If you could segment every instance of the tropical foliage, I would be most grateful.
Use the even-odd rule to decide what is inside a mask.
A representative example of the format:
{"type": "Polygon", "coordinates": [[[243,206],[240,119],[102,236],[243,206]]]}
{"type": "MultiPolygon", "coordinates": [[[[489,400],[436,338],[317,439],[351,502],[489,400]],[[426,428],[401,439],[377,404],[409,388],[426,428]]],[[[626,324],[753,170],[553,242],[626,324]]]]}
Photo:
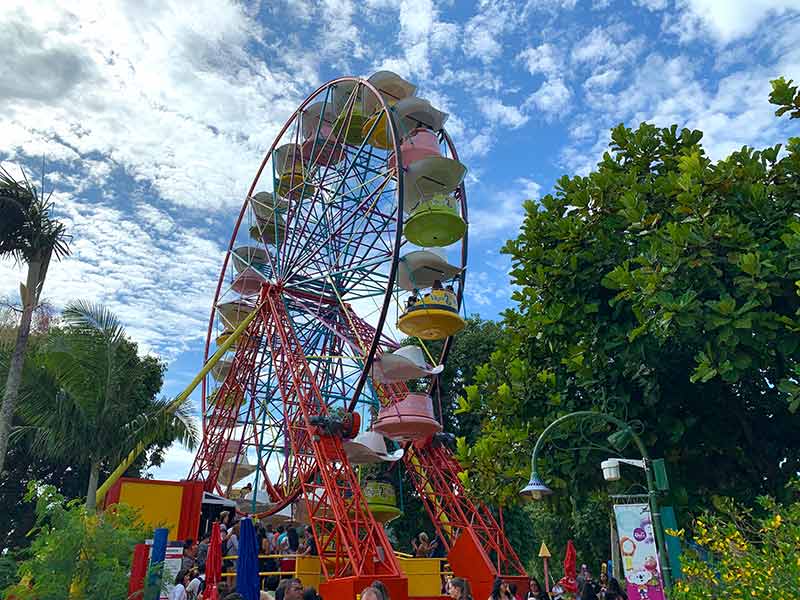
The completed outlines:
{"type": "Polygon", "coordinates": [[[6,590],[6,597],[13,597],[19,600],[62,600],[67,597],[115,600],[127,597],[128,578],[134,546],[146,537],[147,532],[132,509],[121,504],[99,515],[86,510],[80,501],[67,501],[50,486],[30,484],[27,498],[36,502],[36,529],[32,532],[33,542],[27,550],[21,553],[16,575],[17,583],[6,590]]]}
{"type": "MultiPolygon", "coordinates": [[[[608,412],[636,425],[653,457],[665,457],[673,490],[669,502],[684,516],[710,506],[714,495],[731,496],[748,505],[763,494],[786,500],[786,482],[800,470],[800,449],[795,442],[800,420],[800,316],[800,139],[758,151],[746,147],[715,163],[704,153],[700,131],[642,124],[635,131],[621,125],[612,130],[610,147],[592,174],[559,179],[553,194],[525,204],[526,216],[518,237],[508,242],[503,251],[511,257],[516,308],[504,314],[504,333],[489,361],[477,370],[475,386],[468,386],[459,410],[480,420],[481,432],[474,444],[459,442],[459,457],[468,469],[464,481],[483,498],[506,504],[515,501],[530,472],[529,456],[537,436],[551,421],[572,411],[591,409],[608,412]]],[[[594,492],[624,492],[643,481],[637,469],[623,470],[624,481],[610,487],[603,481],[598,462],[618,452],[604,441],[615,430],[599,423],[562,428],[546,447],[538,468],[555,493],[545,510],[559,519],[558,528],[575,536],[581,556],[593,556],[582,540],[597,539],[607,526],[604,518],[593,518],[597,534],[579,534],[594,492]]],[[[791,93],[778,92],[785,101],[791,93]]]]}
{"type": "Polygon", "coordinates": [[[29,437],[33,453],[46,458],[71,460],[89,467],[89,482],[87,488],[87,507],[93,508],[101,468],[118,462],[140,442],[148,444],[168,443],[177,439],[192,448],[197,434],[184,407],[173,413],[166,410],[168,401],[156,399],[153,394],[160,388],[163,366],[153,357],[139,357],[134,346],[127,341],[124,330],[117,318],[105,308],[79,301],[68,305],[62,314],[63,326],[53,330],[39,358],[37,372],[33,373],[19,410],[20,419],[26,424],[16,428],[15,434],[29,437]]]}
{"type": "MultiPolygon", "coordinates": [[[[687,550],[682,558],[683,580],[677,583],[672,595],[673,600],[700,600],[722,598],[737,600],[756,598],[768,598],[776,600],[788,600],[795,597],[800,587],[800,500],[780,505],[767,496],[758,498],[756,510],[746,508],[728,499],[716,500],[717,511],[703,515],[693,525],[695,549],[687,550]]],[[[788,488],[797,492],[799,487],[794,483],[788,488]]]]}
{"type": "MultiPolygon", "coordinates": [[[[52,485],[65,497],[72,498],[85,495],[91,466],[79,455],[54,455],[32,451],[33,436],[22,435],[26,429],[19,429],[9,445],[5,477],[0,478],[0,513],[7,518],[0,520],[0,550],[27,546],[30,542],[27,533],[34,526],[35,516],[32,503],[25,501],[27,485],[34,481],[52,485]]],[[[50,346],[51,332],[45,328],[34,328],[23,374],[21,394],[23,402],[34,394],[43,399],[55,399],[60,391],[57,382],[45,369],[46,354],[50,346]]],[[[131,413],[152,411],[162,384],[164,364],[153,356],[139,356],[136,344],[125,338],[118,353],[130,364],[130,369],[142,383],[141,393],[129,399],[131,413]]],[[[140,477],[148,467],[161,465],[167,447],[173,442],[172,437],[168,436],[153,441],[126,472],[125,476],[140,477]]],[[[6,335],[15,324],[9,322],[6,327],[0,324],[0,391],[13,346],[13,335],[6,335]]],[[[101,463],[100,480],[104,480],[116,465],[113,460],[101,463]]],[[[29,424],[18,413],[13,424],[19,428],[29,424]]],[[[57,330],[60,325],[56,318],[50,321],[57,330]]],[[[41,405],[47,406],[46,400],[41,405]]]]}

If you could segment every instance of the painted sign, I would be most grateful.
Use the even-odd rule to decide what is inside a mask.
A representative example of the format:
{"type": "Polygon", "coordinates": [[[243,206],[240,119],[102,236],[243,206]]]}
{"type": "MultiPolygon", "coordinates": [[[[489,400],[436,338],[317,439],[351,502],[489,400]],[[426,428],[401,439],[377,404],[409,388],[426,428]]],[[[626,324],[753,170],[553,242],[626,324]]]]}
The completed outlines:
{"type": "Polygon", "coordinates": [[[629,600],[665,600],[656,543],[648,504],[624,504],[614,506],[622,564],[629,600]]]}
{"type": "Polygon", "coordinates": [[[160,596],[160,600],[168,600],[170,594],[175,586],[175,580],[181,568],[183,553],[182,547],[167,547],[164,563],[162,583],[162,588],[160,596]]]}

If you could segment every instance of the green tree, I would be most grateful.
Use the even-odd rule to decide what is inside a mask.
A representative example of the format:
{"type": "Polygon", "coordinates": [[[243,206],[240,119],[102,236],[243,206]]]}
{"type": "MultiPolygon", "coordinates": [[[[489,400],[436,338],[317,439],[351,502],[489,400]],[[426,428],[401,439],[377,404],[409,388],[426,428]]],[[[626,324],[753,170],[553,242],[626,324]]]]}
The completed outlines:
{"type": "MultiPolygon", "coordinates": [[[[722,494],[748,502],[763,494],[783,495],[785,483],[800,469],[800,450],[795,442],[800,419],[799,329],[800,297],[800,138],[791,138],[782,154],[780,145],[759,151],[745,147],[720,162],[711,162],[701,147],[702,132],[643,124],[635,131],[621,125],[612,130],[610,148],[592,174],[560,179],[553,194],[525,203],[526,216],[519,236],[503,248],[512,258],[517,308],[505,313],[506,334],[466,395],[463,408],[481,419],[482,433],[474,445],[460,444],[460,457],[468,467],[470,485],[484,497],[510,500],[528,479],[530,450],[539,433],[554,419],[574,410],[597,409],[643,425],[642,436],[652,455],[667,458],[675,503],[688,510],[708,506],[713,495],[722,494]]],[[[580,499],[605,486],[598,469],[600,443],[612,431],[599,424],[564,430],[539,467],[552,487],[563,492],[552,501],[561,515],[580,512],[580,499]]]]}
{"type": "Polygon", "coordinates": [[[41,367],[35,382],[19,405],[19,414],[25,424],[15,429],[17,435],[29,435],[34,453],[50,459],[62,458],[90,468],[85,502],[89,511],[94,509],[99,475],[103,467],[113,467],[140,442],[159,446],[177,440],[192,448],[196,439],[196,432],[185,407],[173,413],[166,411],[168,401],[155,398],[153,390],[160,388],[162,372],[157,359],[152,357],[138,357],[135,346],[126,341],[124,329],[115,316],[103,307],[78,301],[68,305],[62,314],[64,326],[53,331],[41,355],[41,367]]]}
{"type": "MultiPolygon", "coordinates": [[[[20,548],[29,545],[30,539],[27,535],[35,523],[34,505],[25,500],[27,485],[34,481],[54,486],[59,493],[67,498],[75,498],[84,495],[89,474],[89,466],[76,461],[75,457],[48,457],[32,451],[29,436],[12,435],[9,445],[6,464],[6,476],[0,479],[0,513],[6,517],[0,521],[0,554],[7,549],[20,548]]],[[[35,315],[23,372],[20,395],[23,400],[34,393],[46,398],[56,398],[58,391],[57,383],[44,368],[45,359],[43,355],[48,347],[48,323],[57,321],[47,313],[40,310],[35,315]]],[[[145,389],[138,399],[143,404],[130,410],[146,410],[161,388],[164,364],[152,357],[139,358],[137,346],[126,338],[121,351],[136,365],[134,370],[141,371],[145,389]]],[[[16,315],[5,323],[0,320],[0,394],[4,382],[16,335],[17,320],[16,315]]],[[[153,442],[127,472],[126,476],[139,477],[144,469],[161,464],[164,452],[172,440],[168,438],[153,442]]],[[[104,464],[101,468],[101,479],[106,478],[115,464],[104,464]]],[[[26,425],[18,413],[13,421],[16,427],[26,425]]]]}
{"type": "Polygon", "coordinates": [[[779,117],[787,113],[789,113],[791,119],[800,118],[800,93],[797,86],[792,86],[793,80],[786,80],[782,77],[772,81],[772,91],[770,95],[770,103],[777,105],[781,107],[774,113],[779,117]]]}
{"type": "Polygon", "coordinates": [[[19,390],[33,313],[38,304],[50,262],[53,257],[59,259],[69,253],[64,224],[51,217],[52,205],[23,174],[23,182],[18,181],[0,166],[0,254],[0,258],[10,257],[19,263],[27,264],[26,283],[20,285],[22,312],[5,385],[2,406],[0,410],[0,474],[3,474],[10,432],[19,390]]]}
{"type": "Polygon", "coordinates": [[[17,570],[16,583],[6,590],[6,597],[35,600],[61,600],[67,597],[116,600],[127,597],[128,580],[134,546],[145,538],[147,532],[134,511],[125,505],[116,505],[113,509],[97,515],[89,511],[78,501],[67,502],[53,487],[30,484],[28,498],[36,502],[36,526],[33,543],[18,556],[20,560],[17,570]]]}

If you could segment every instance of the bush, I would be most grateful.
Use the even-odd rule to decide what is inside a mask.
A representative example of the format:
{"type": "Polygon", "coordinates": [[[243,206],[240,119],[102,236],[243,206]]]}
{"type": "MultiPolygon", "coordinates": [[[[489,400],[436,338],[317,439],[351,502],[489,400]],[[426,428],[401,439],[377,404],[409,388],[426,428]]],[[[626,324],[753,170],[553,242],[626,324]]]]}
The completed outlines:
{"type": "Polygon", "coordinates": [[[29,535],[34,538],[30,547],[19,554],[16,583],[6,590],[6,597],[13,597],[18,600],[62,600],[68,596],[96,600],[118,600],[127,596],[128,578],[134,546],[146,537],[146,531],[133,508],[118,504],[102,514],[88,514],[80,500],[67,501],[52,487],[30,483],[26,500],[36,500],[36,525],[29,535]]]}
{"type": "MultiPolygon", "coordinates": [[[[727,499],[718,501],[718,512],[697,519],[694,524],[694,541],[707,552],[689,550],[682,558],[683,580],[676,583],[672,596],[673,600],[699,600],[723,598],[727,600],[757,599],[786,600],[795,598],[800,586],[800,501],[784,505],[778,504],[770,497],[760,497],[758,501],[758,515],[753,511],[742,507],[727,499]]],[[[800,485],[794,483],[789,486],[796,491],[800,490],[800,485]]]]}

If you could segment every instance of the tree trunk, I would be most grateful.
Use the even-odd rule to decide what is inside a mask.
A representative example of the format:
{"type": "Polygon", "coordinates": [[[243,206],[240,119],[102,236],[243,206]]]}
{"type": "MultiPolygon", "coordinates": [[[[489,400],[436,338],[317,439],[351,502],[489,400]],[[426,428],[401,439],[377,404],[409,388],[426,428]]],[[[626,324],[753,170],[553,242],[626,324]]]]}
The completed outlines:
{"type": "Polygon", "coordinates": [[[20,324],[18,328],[15,346],[10,362],[3,401],[0,411],[0,477],[2,477],[8,446],[13,417],[18,397],[19,388],[22,378],[25,357],[30,331],[32,316],[38,302],[39,280],[42,264],[41,255],[29,263],[24,297],[21,298],[23,309],[20,324]]]}
{"type": "Polygon", "coordinates": [[[96,509],[96,496],[99,478],[100,465],[99,461],[96,461],[91,464],[86,500],[86,508],[88,512],[93,513],[96,509]]]}

